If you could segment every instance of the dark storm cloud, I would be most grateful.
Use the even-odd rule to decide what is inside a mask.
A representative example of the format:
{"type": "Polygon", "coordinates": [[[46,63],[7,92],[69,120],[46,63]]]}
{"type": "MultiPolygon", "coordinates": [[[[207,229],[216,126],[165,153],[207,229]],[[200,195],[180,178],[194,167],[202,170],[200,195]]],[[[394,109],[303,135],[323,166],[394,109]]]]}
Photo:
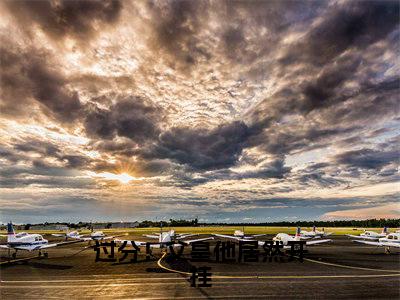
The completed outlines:
{"type": "Polygon", "coordinates": [[[59,166],[53,166],[46,162],[39,159],[35,159],[30,166],[4,166],[0,171],[0,176],[5,177],[12,177],[16,175],[23,175],[21,174],[30,175],[56,176],[72,176],[75,174],[72,170],[59,166]]]}
{"type": "Polygon", "coordinates": [[[234,62],[241,63],[250,63],[261,57],[268,56],[271,52],[294,23],[299,24],[307,24],[323,10],[328,3],[325,1],[277,1],[271,0],[269,1],[218,1],[214,3],[213,10],[218,12],[219,20],[221,24],[222,30],[220,38],[226,57],[234,62]],[[267,29],[267,33],[261,33],[260,28],[267,29]]]}
{"type": "Polygon", "coordinates": [[[306,84],[302,90],[303,98],[299,105],[300,111],[309,111],[334,104],[339,102],[336,95],[341,93],[337,89],[350,78],[353,76],[361,62],[360,59],[350,56],[338,60],[335,64],[324,68],[322,72],[313,82],[306,84]]]}
{"type": "Polygon", "coordinates": [[[308,33],[305,39],[297,45],[293,45],[286,56],[281,61],[287,63],[294,63],[300,60],[304,60],[313,64],[325,64],[338,56],[350,48],[356,48],[360,49],[384,38],[395,29],[398,28],[399,12],[399,1],[346,1],[343,5],[335,4],[331,7],[323,17],[322,21],[308,33]]]}
{"type": "Polygon", "coordinates": [[[358,122],[360,124],[371,124],[372,121],[378,121],[396,117],[400,111],[400,107],[398,104],[399,99],[400,81],[398,78],[389,78],[378,83],[365,85],[368,86],[359,91],[352,97],[346,97],[352,102],[345,106],[341,106],[333,107],[326,115],[326,122],[350,124],[358,122]]]}
{"type": "Polygon", "coordinates": [[[0,77],[3,94],[1,105],[2,113],[17,117],[18,119],[18,114],[25,114],[31,111],[31,97],[41,104],[44,111],[49,114],[64,122],[71,121],[77,118],[81,112],[82,106],[77,92],[68,90],[66,86],[68,82],[60,72],[60,71],[50,64],[51,56],[46,52],[33,49],[26,51],[16,47],[13,48],[13,44],[3,44],[0,49],[0,60],[1,64],[0,77]]]}
{"type": "Polygon", "coordinates": [[[322,147],[331,142],[331,139],[340,136],[345,135],[354,131],[360,127],[357,126],[346,128],[336,128],[318,129],[313,127],[302,130],[299,128],[295,131],[291,130],[286,131],[284,129],[277,129],[273,127],[251,138],[250,143],[254,146],[258,146],[268,153],[280,155],[288,154],[294,151],[304,151],[322,147]]]}
{"type": "Polygon", "coordinates": [[[291,171],[291,168],[285,166],[284,158],[277,158],[273,160],[268,162],[266,162],[261,164],[256,171],[248,171],[232,176],[232,179],[238,179],[257,178],[261,178],[265,179],[270,178],[283,179],[285,175],[291,171]]]}
{"type": "Polygon", "coordinates": [[[35,140],[17,142],[13,145],[15,150],[23,152],[31,152],[36,153],[47,156],[57,156],[60,151],[59,147],[56,145],[47,141],[36,140],[34,139],[35,140]]]}
{"type": "Polygon", "coordinates": [[[208,1],[203,0],[195,1],[152,1],[146,4],[152,17],[150,24],[156,36],[152,40],[152,48],[158,52],[161,48],[169,57],[170,64],[174,67],[178,64],[188,67],[210,61],[214,58],[217,54],[206,46],[209,31],[213,31],[213,40],[223,52],[226,58],[237,63],[249,63],[273,50],[277,42],[282,37],[282,33],[289,29],[293,22],[304,23],[318,15],[319,10],[325,7],[328,2],[320,1],[208,1]],[[268,30],[267,34],[261,34],[257,31],[262,27],[268,30]],[[217,22],[216,27],[210,27],[210,23],[217,22]]]}
{"type": "Polygon", "coordinates": [[[340,154],[335,157],[336,162],[350,166],[359,168],[364,169],[374,169],[378,170],[387,165],[394,163],[399,163],[400,151],[394,150],[390,151],[370,149],[365,148],[360,150],[348,151],[340,154]]]}
{"type": "MultiPolygon", "coordinates": [[[[173,179],[159,182],[160,185],[167,186],[174,186],[187,189],[210,182],[222,180],[233,180],[256,179],[282,179],[290,173],[291,168],[285,166],[284,158],[276,158],[266,162],[260,163],[254,170],[242,172],[233,171],[227,168],[221,168],[204,172],[204,170],[194,170],[190,165],[185,168],[180,168],[176,165],[172,168],[170,168],[170,172],[172,169],[173,179]]],[[[289,190],[285,190],[286,193],[289,190]]]]}
{"type": "Polygon", "coordinates": [[[163,1],[152,1],[148,3],[148,7],[152,15],[154,30],[156,36],[153,47],[165,50],[173,58],[169,61],[174,64],[177,57],[179,62],[189,66],[195,64],[199,58],[207,59],[210,55],[205,48],[200,46],[201,41],[197,34],[203,25],[201,18],[205,18],[208,13],[209,2],[204,0],[192,1],[178,0],[169,2],[163,1]]]}
{"type": "Polygon", "coordinates": [[[89,189],[97,187],[94,184],[92,179],[86,179],[70,177],[53,177],[53,175],[49,176],[36,176],[28,178],[23,174],[19,176],[8,176],[6,177],[0,176],[0,186],[3,188],[17,188],[31,186],[31,185],[44,187],[55,188],[82,189],[89,189]]]}
{"type": "Polygon", "coordinates": [[[105,139],[111,139],[116,135],[128,138],[137,143],[141,144],[148,140],[156,138],[160,131],[158,127],[163,117],[163,113],[161,109],[155,106],[150,103],[146,103],[141,97],[129,97],[118,101],[108,109],[101,109],[96,107],[91,110],[85,119],[84,124],[86,131],[89,136],[105,139]]]}
{"type": "MultiPolygon", "coordinates": [[[[372,207],[378,205],[382,205],[382,203],[393,202],[397,201],[399,193],[394,193],[388,195],[376,197],[377,196],[359,197],[329,198],[310,197],[305,199],[306,198],[279,197],[249,200],[243,200],[239,199],[231,201],[230,204],[235,206],[261,207],[299,207],[311,207],[315,208],[330,207],[336,209],[339,207],[355,208],[360,207],[372,207]],[[367,203],[363,202],[368,199],[367,203]]],[[[226,205],[229,203],[223,203],[226,205]]]]}
{"type": "Polygon", "coordinates": [[[229,124],[223,125],[211,130],[188,128],[174,128],[161,134],[158,143],[147,150],[144,150],[143,157],[152,158],[166,158],[181,164],[185,164],[196,170],[209,170],[229,167],[234,165],[242,151],[245,142],[248,137],[248,127],[242,122],[234,122],[229,124]]]}
{"type": "Polygon", "coordinates": [[[5,3],[8,8],[17,19],[23,30],[29,30],[33,29],[33,24],[37,24],[40,28],[53,39],[60,39],[69,36],[82,40],[90,38],[97,33],[97,28],[99,24],[111,24],[117,21],[122,8],[122,2],[118,0],[85,0],[73,1],[65,0],[57,1],[41,0],[31,1],[22,0],[18,1],[6,1],[5,3]]]}
{"type": "Polygon", "coordinates": [[[309,185],[316,185],[320,187],[332,187],[340,185],[346,183],[346,181],[329,176],[326,176],[325,172],[315,172],[313,173],[303,174],[298,177],[297,179],[300,185],[306,184],[309,185]]]}

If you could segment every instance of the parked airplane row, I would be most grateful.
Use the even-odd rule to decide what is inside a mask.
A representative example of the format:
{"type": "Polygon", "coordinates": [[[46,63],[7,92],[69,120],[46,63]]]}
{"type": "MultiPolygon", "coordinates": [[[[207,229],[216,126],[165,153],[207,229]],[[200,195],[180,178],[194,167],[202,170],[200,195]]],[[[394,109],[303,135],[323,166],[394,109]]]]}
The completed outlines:
{"type": "MultiPolygon", "coordinates": [[[[49,248],[86,241],[113,239],[116,243],[122,243],[126,242],[128,245],[132,245],[132,241],[138,247],[146,246],[147,243],[143,241],[118,239],[114,236],[107,236],[101,231],[92,232],[89,236],[82,235],[76,231],[68,231],[64,234],[53,234],[53,236],[59,237],[63,237],[66,241],[51,244],[39,234],[30,234],[23,232],[16,234],[11,222],[7,224],[7,244],[0,246],[0,248],[10,250],[15,250],[11,257],[15,258],[18,250],[33,251],[39,251],[39,256],[43,255],[41,251],[49,248]]],[[[173,230],[163,232],[161,227],[161,232],[150,235],[146,234],[142,236],[157,240],[156,242],[150,244],[150,248],[163,248],[170,245],[174,247],[181,247],[182,243],[188,245],[195,242],[202,241],[211,240],[215,237],[240,241],[256,241],[256,238],[266,234],[250,235],[245,235],[244,231],[236,230],[233,235],[213,234],[213,237],[186,240],[189,237],[195,236],[197,234],[178,234],[173,230]]],[[[354,242],[381,247],[384,247],[386,252],[389,252],[391,247],[400,248],[400,232],[392,233],[388,233],[386,226],[380,234],[372,231],[366,231],[358,236],[352,235],[347,235],[355,239],[354,242]]],[[[285,249],[290,248],[289,241],[296,241],[305,240],[307,246],[309,246],[331,242],[331,239],[320,239],[333,234],[324,232],[324,230],[318,232],[314,226],[311,232],[303,231],[298,227],[294,236],[284,233],[278,233],[272,240],[281,243],[285,249]]],[[[259,246],[263,246],[265,241],[257,241],[259,246]]],[[[43,253],[46,258],[48,253],[43,253]]]]}
{"type": "MultiPolygon", "coordinates": [[[[315,235],[312,237],[306,234],[298,227],[296,231],[295,237],[285,233],[278,233],[273,239],[274,242],[278,242],[283,245],[284,248],[290,248],[288,241],[295,241],[306,240],[320,237],[319,235],[315,235]]],[[[266,234],[253,235],[251,236],[246,236],[243,231],[236,230],[233,236],[230,235],[216,234],[213,235],[222,238],[231,239],[239,241],[250,241],[255,240],[255,236],[256,237],[262,236],[266,234]]],[[[330,242],[333,240],[329,239],[314,239],[312,240],[306,241],[306,246],[308,246],[330,242]]],[[[258,246],[262,246],[266,243],[263,241],[258,241],[258,246]]],[[[315,232],[315,226],[312,232],[315,232]]],[[[311,232],[306,232],[309,233],[311,232]]]]}
{"type": "Polygon", "coordinates": [[[398,230],[394,233],[389,233],[387,227],[384,227],[381,233],[373,232],[375,231],[365,231],[358,236],[352,235],[346,235],[356,240],[352,240],[357,243],[380,247],[385,247],[385,252],[390,253],[390,247],[396,248],[400,248],[400,231],[398,230]]]}

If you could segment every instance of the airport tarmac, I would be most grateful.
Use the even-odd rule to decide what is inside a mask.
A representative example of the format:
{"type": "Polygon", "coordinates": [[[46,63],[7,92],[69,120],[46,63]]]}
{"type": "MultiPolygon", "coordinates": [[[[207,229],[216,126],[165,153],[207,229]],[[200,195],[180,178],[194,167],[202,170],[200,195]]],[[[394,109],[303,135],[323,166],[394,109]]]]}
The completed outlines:
{"type": "MultiPolygon", "coordinates": [[[[215,256],[211,257],[212,262],[202,262],[194,263],[189,260],[167,261],[163,259],[159,261],[162,254],[160,250],[153,250],[154,258],[150,261],[145,261],[145,255],[139,255],[139,263],[129,263],[95,262],[95,252],[84,243],[78,243],[48,250],[49,258],[33,259],[0,266],[1,283],[0,288],[0,299],[38,298],[43,299],[59,298],[66,299],[99,298],[162,299],[255,299],[271,297],[285,299],[400,299],[400,256],[398,252],[387,255],[382,248],[360,246],[343,236],[332,236],[333,243],[318,246],[308,247],[309,252],[305,255],[306,261],[263,262],[253,263],[236,262],[232,263],[215,263],[215,256]],[[189,270],[191,265],[211,267],[212,279],[212,287],[191,287],[187,275],[183,274],[189,270]],[[182,273],[169,272],[168,269],[176,270],[182,273]]],[[[18,257],[29,257],[33,254],[20,251],[18,257]]],[[[190,247],[184,251],[184,257],[190,258],[190,247]]],[[[7,251],[0,251],[3,262],[7,251]]]]}

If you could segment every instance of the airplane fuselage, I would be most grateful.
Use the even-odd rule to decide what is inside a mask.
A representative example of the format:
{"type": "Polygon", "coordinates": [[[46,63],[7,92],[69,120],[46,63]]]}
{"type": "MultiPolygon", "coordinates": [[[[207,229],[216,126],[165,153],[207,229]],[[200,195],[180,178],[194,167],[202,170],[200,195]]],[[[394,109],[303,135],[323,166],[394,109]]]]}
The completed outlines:
{"type": "Polygon", "coordinates": [[[36,234],[30,234],[23,232],[18,234],[17,234],[8,241],[7,243],[10,247],[27,246],[35,246],[48,244],[48,240],[43,238],[42,235],[36,234]]]}
{"type": "Polygon", "coordinates": [[[279,233],[272,239],[274,242],[278,242],[277,241],[281,244],[285,246],[287,246],[289,241],[300,241],[300,237],[296,236],[294,237],[289,235],[285,233],[279,233]]]}
{"type": "Polygon", "coordinates": [[[380,237],[378,241],[381,243],[387,243],[400,244],[400,233],[392,233],[390,234],[389,234],[385,237],[381,238],[380,237]]]}

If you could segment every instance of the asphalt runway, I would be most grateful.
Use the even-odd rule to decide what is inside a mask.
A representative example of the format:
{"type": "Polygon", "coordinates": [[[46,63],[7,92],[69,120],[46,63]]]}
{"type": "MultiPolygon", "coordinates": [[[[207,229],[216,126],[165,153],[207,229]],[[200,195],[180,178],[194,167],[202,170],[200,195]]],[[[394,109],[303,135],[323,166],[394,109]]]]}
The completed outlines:
{"type": "MultiPolygon", "coordinates": [[[[165,258],[159,261],[162,254],[161,250],[153,250],[154,258],[150,261],[145,261],[144,253],[139,255],[139,263],[129,263],[95,262],[95,253],[93,248],[85,248],[88,243],[79,243],[57,248],[48,249],[49,258],[26,260],[0,266],[0,275],[1,279],[0,292],[1,299],[61,299],[107,298],[154,299],[257,299],[263,298],[300,299],[400,299],[400,256],[398,252],[387,255],[382,248],[367,246],[359,246],[343,236],[333,236],[333,243],[309,247],[305,262],[293,261],[275,261],[252,263],[237,262],[229,263],[215,263],[215,256],[211,257],[212,262],[200,262],[194,263],[190,261],[190,249],[186,249],[183,256],[188,259],[170,260],[165,258]],[[211,266],[212,280],[212,287],[191,287],[186,273],[193,266],[211,266]],[[175,273],[175,270],[183,273],[175,273]]],[[[18,252],[19,258],[32,256],[32,253],[18,252]]],[[[4,263],[7,251],[1,250],[0,254],[4,263]]]]}

